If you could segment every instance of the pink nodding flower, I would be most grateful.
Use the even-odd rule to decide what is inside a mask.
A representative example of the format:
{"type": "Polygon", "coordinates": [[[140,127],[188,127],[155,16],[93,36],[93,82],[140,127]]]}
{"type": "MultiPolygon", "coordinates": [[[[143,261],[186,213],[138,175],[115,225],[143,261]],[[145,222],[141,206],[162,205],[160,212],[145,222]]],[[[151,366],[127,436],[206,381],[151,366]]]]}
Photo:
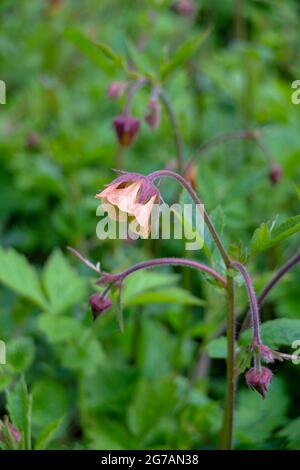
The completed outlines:
{"type": "Polygon", "coordinates": [[[124,81],[112,81],[108,87],[107,92],[107,96],[112,99],[116,99],[122,96],[126,90],[128,86],[128,82],[124,81]]]}
{"type": "Polygon", "coordinates": [[[151,228],[151,216],[152,210],[155,204],[159,204],[160,200],[160,194],[157,188],[150,182],[146,176],[134,173],[124,173],[107,186],[104,190],[97,194],[95,198],[102,199],[102,202],[110,204],[113,206],[115,214],[117,220],[122,220],[124,213],[137,223],[137,228],[132,230],[145,238],[149,235],[151,228]]]}
{"type": "Polygon", "coordinates": [[[115,118],[113,121],[113,125],[119,142],[122,147],[129,147],[134,141],[138,132],[140,125],[140,121],[132,116],[124,114],[115,118]]]}
{"type": "Polygon", "coordinates": [[[253,367],[245,374],[245,378],[247,383],[249,387],[255,390],[260,393],[263,399],[265,399],[270,383],[271,383],[273,374],[269,369],[265,367],[261,367],[257,370],[253,367]]]}

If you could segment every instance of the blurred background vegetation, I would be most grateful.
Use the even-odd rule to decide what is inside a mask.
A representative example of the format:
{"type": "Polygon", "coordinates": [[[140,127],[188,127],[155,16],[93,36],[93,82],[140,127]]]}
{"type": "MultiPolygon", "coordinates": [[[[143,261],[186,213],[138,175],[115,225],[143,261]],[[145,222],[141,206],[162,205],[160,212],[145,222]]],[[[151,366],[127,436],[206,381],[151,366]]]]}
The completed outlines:
{"type": "MultiPolygon", "coordinates": [[[[227,142],[198,157],[196,185],[232,253],[243,259],[256,227],[278,216],[278,223],[299,213],[300,183],[299,106],[291,104],[291,83],[300,77],[299,3],[295,0],[197,0],[192,13],[187,15],[169,0],[33,0],[25,2],[2,0],[0,6],[0,77],[7,84],[6,104],[0,106],[0,147],[1,169],[0,231],[1,235],[0,268],[0,339],[7,343],[7,364],[0,368],[0,417],[7,413],[31,446],[30,427],[35,448],[96,449],[215,449],[221,424],[225,384],[225,361],[214,347],[207,356],[206,344],[218,333],[225,317],[225,296],[202,276],[180,269],[153,270],[134,275],[124,286],[125,334],[121,334],[112,310],[93,322],[87,299],[94,290],[92,274],[65,251],[69,244],[96,262],[100,259],[103,270],[117,272],[132,264],[159,255],[182,256],[182,242],[177,240],[154,242],[99,241],[96,236],[96,192],[114,177],[118,150],[111,120],[123,109],[125,97],[112,102],[105,93],[110,82],[127,78],[89,41],[106,43],[140,70],[154,75],[183,42],[209,29],[209,34],[200,47],[171,73],[164,85],[178,117],[185,144],[186,160],[193,155],[198,147],[222,133],[259,128],[274,161],[282,167],[283,175],[278,185],[272,185],[265,156],[255,142],[240,140],[227,142]],[[24,386],[24,374],[32,399],[32,422],[23,416],[30,401],[24,386]]],[[[274,366],[275,379],[266,401],[247,389],[241,377],[237,399],[235,448],[300,448],[299,367],[287,363],[274,366]]],[[[168,116],[163,112],[161,124],[154,133],[143,123],[136,142],[124,155],[124,169],[144,173],[166,167],[176,154],[168,116]]],[[[287,318],[300,321],[300,268],[296,268],[274,291],[262,311],[263,321],[287,318]]],[[[249,268],[258,291],[272,272],[300,247],[298,234],[249,260],[249,268]]],[[[140,91],[133,104],[133,114],[142,119],[150,93],[146,88],[140,91]]],[[[238,305],[241,312],[247,304],[243,288],[238,291],[238,305]]],[[[189,252],[187,256],[204,261],[204,252],[189,252]]],[[[290,338],[278,344],[290,350],[290,338]]],[[[175,187],[162,186],[172,194],[175,187]]]]}

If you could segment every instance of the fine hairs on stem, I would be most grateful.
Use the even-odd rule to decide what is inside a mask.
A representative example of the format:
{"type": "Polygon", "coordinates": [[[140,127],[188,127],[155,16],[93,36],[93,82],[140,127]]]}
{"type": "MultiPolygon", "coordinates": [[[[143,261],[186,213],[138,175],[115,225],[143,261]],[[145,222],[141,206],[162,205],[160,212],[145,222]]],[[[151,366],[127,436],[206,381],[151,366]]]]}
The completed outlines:
{"type": "Polygon", "coordinates": [[[179,258],[168,258],[164,258],[154,259],[136,264],[127,269],[120,273],[115,275],[118,280],[124,280],[128,276],[133,273],[139,270],[157,266],[166,265],[185,266],[199,270],[205,272],[213,277],[225,288],[227,287],[227,280],[216,271],[210,267],[196,261],[187,259],[179,258]]]}
{"type": "MultiPolygon", "coordinates": [[[[259,306],[263,304],[270,291],[274,288],[284,275],[288,273],[292,269],[300,262],[300,250],[284,264],[275,274],[261,292],[258,297],[257,301],[259,306]]],[[[251,316],[250,312],[248,312],[241,327],[240,333],[249,327],[251,322],[251,316]]]]}
{"type": "Polygon", "coordinates": [[[249,298],[250,306],[251,318],[253,330],[253,339],[257,345],[261,345],[260,326],[260,322],[258,302],[257,301],[256,296],[251,278],[248,273],[245,267],[240,263],[236,261],[232,261],[232,266],[240,272],[244,279],[248,294],[249,298]]]}
{"type": "MultiPolygon", "coordinates": [[[[196,205],[204,205],[190,184],[185,178],[178,174],[170,170],[162,170],[151,173],[148,177],[150,181],[154,181],[162,177],[168,177],[172,178],[176,180],[187,190],[191,197],[193,201],[196,205]]],[[[218,248],[226,266],[229,268],[231,263],[230,259],[222,242],[210,218],[205,209],[203,209],[203,214],[205,222],[218,248]]]]}

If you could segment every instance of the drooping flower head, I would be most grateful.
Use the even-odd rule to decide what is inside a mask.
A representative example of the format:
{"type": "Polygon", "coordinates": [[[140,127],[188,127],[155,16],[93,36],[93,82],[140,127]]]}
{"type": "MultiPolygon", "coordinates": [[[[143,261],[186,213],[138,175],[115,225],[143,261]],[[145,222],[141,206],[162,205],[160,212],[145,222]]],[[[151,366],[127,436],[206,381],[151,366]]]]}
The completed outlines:
{"type": "Polygon", "coordinates": [[[121,146],[125,147],[129,147],[134,141],[138,132],[140,125],[140,121],[130,115],[124,114],[125,115],[117,116],[113,121],[113,125],[119,142],[121,146]]]}
{"type": "Polygon", "coordinates": [[[255,390],[260,393],[263,399],[265,399],[270,383],[271,383],[273,374],[272,374],[271,370],[265,367],[261,367],[257,370],[254,366],[245,374],[245,378],[247,383],[249,387],[255,390]]]}
{"type": "Polygon", "coordinates": [[[112,305],[112,301],[107,297],[97,293],[95,293],[91,295],[89,299],[89,303],[91,307],[94,319],[95,319],[105,311],[111,307],[112,305]]]}
{"type": "Polygon", "coordinates": [[[270,174],[269,174],[271,182],[275,185],[276,184],[281,180],[282,176],[282,171],[281,167],[277,164],[273,164],[270,171],[270,174]]]}
{"type": "Polygon", "coordinates": [[[107,186],[104,190],[97,194],[96,198],[100,199],[104,202],[110,204],[114,207],[117,220],[122,220],[122,216],[124,213],[128,215],[131,220],[135,220],[137,224],[137,230],[133,231],[146,238],[149,234],[151,229],[151,216],[152,210],[155,204],[159,204],[160,200],[160,194],[158,190],[146,176],[135,173],[124,173],[107,186]]]}

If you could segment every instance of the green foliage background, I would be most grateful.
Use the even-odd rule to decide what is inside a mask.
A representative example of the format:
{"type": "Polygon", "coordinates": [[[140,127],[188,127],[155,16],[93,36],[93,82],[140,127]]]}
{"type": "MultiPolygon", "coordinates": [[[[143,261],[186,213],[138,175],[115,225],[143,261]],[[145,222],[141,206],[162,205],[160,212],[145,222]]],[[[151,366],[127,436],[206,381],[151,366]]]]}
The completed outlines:
{"type": "MultiPolygon", "coordinates": [[[[191,157],[200,145],[222,133],[244,129],[262,128],[262,139],[283,171],[283,179],[275,186],[271,185],[264,156],[255,142],[231,141],[199,156],[197,188],[232,254],[247,261],[258,292],[275,269],[299,248],[299,218],[290,220],[291,231],[284,228],[272,236],[270,221],[276,220],[276,226],[299,214],[300,185],[299,106],[291,104],[291,82],[300,78],[299,3],[295,0],[243,1],[242,18],[236,13],[237,3],[232,0],[196,1],[197,14],[193,18],[177,15],[168,0],[140,0],[30,1],[2,0],[0,6],[0,77],[7,85],[7,103],[0,108],[0,231],[1,235],[0,266],[0,338],[7,344],[7,364],[0,367],[0,416],[7,414],[22,434],[24,448],[93,449],[211,449],[217,446],[221,422],[225,387],[224,340],[210,343],[207,356],[206,345],[214,338],[225,318],[225,297],[221,290],[196,273],[181,269],[155,270],[134,274],[126,283],[124,294],[125,333],[121,335],[113,308],[94,323],[86,301],[95,288],[92,274],[65,251],[68,244],[101,264],[104,271],[119,271],[132,264],[159,255],[183,256],[182,241],[140,241],[130,244],[119,241],[99,241],[96,237],[95,192],[114,177],[111,169],[116,166],[117,146],[111,122],[124,106],[124,98],[114,103],[105,96],[110,81],[127,78],[121,62],[133,62],[139,71],[153,77],[160,77],[176,111],[185,142],[186,158],[191,157]],[[119,67],[89,41],[107,44],[122,58],[119,67]],[[197,47],[198,36],[209,29],[208,37],[197,47]],[[184,42],[185,48],[176,54],[184,42]]],[[[299,366],[286,363],[273,366],[274,381],[266,401],[245,387],[243,376],[239,381],[235,438],[236,449],[300,448],[299,366]]],[[[291,352],[291,341],[300,338],[299,266],[275,289],[262,311],[267,344],[291,352]]],[[[165,167],[176,155],[168,117],[163,113],[161,124],[154,134],[143,124],[136,143],[124,156],[125,169],[144,173],[165,167]]],[[[142,119],[150,93],[145,87],[134,100],[134,114],[142,119]]],[[[247,302],[242,285],[238,292],[238,307],[242,312],[247,302]]],[[[189,252],[187,256],[204,261],[204,252],[189,252]]],[[[210,261],[219,266],[217,254],[212,252],[210,261]]],[[[172,195],[174,188],[165,185],[163,190],[172,195]]]]}

